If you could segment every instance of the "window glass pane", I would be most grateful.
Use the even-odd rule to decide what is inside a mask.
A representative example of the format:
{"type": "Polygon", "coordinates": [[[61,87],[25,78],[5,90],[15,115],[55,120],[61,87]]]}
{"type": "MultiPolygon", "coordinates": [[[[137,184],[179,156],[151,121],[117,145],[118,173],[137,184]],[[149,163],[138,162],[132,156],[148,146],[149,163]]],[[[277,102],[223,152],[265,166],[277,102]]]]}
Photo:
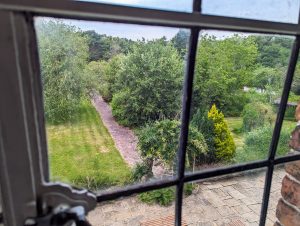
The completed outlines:
{"type": "MultiPolygon", "coordinates": [[[[300,135],[299,137],[300,130],[299,126],[300,114],[300,109],[299,105],[300,97],[300,85],[299,87],[300,65],[298,60],[296,67],[291,88],[289,95],[287,106],[285,113],[284,119],[280,133],[279,144],[277,148],[276,155],[277,157],[284,156],[290,154],[299,154],[300,146],[300,135]]],[[[276,101],[277,110],[278,109],[281,101],[280,97],[276,101]]]]}
{"type": "Polygon", "coordinates": [[[298,19],[300,0],[288,0],[284,1],[280,0],[254,0],[250,1],[246,0],[202,0],[202,12],[205,14],[221,16],[225,16],[241,18],[261,20],[281,22],[290,23],[298,23],[298,19]]]}
{"type": "Polygon", "coordinates": [[[170,187],[143,193],[136,195],[131,196],[127,198],[122,198],[117,200],[106,202],[100,204],[92,211],[88,214],[88,219],[93,226],[114,225],[138,226],[155,225],[173,225],[175,220],[174,221],[175,203],[175,187],[170,187]]]}
{"type": "Polygon", "coordinates": [[[191,12],[192,10],[192,0],[178,0],[174,1],[168,0],[160,1],[162,0],[78,0],[80,1],[93,2],[98,3],[102,3],[113,4],[129,6],[146,8],[155,9],[165,10],[176,11],[191,12]]]}
{"type": "MultiPolygon", "coordinates": [[[[278,106],[276,102],[281,95],[291,49],[293,38],[284,36],[259,35],[246,33],[236,33],[235,32],[211,31],[203,31],[200,35],[197,53],[193,94],[186,166],[188,171],[200,170],[204,168],[209,168],[258,160],[267,158],[275,121],[278,106]]],[[[282,142],[280,146],[286,146],[282,142]]]]}
{"type": "Polygon", "coordinates": [[[184,198],[183,203],[183,220],[189,225],[203,225],[207,226],[222,225],[259,225],[259,218],[260,214],[266,171],[264,167],[263,169],[259,169],[230,175],[203,180],[189,184],[192,189],[192,194],[189,196],[184,198]]]}
{"type": "Polygon", "coordinates": [[[107,23],[97,23],[67,20],[58,20],[46,18],[37,18],[36,25],[39,48],[44,96],[44,103],[50,163],[51,179],[55,181],[63,181],[79,187],[86,187],[92,190],[105,189],[169,177],[173,177],[176,172],[176,155],[179,141],[182,85],[184,70],[184,56],[186,52],[186,39],[190,35],[176,28],[141,26],[107,23]]]}

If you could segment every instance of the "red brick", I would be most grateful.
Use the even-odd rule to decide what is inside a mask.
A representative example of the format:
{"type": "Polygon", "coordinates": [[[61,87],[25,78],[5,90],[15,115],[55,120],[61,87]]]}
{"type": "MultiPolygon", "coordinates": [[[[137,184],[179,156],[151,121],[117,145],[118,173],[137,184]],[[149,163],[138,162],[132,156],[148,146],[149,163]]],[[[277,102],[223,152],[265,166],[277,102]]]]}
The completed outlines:
{"type": "Polygon", "coordinates": [[[281,194],[284,199],[285,200],[294,205],[300,208],[300,184],[292,180],[287,176],[285,176],[282,182],[281,194]]]}
{"type": "Polygon", "coordinates": [[[276,216],[282,225],[287,226],[300,226],[300,214],[296,209],[291,207],[285,203],[284,202],[282,199],[280,199],[277,206],[276,212],[276,216]]]}
{"type": "Polygon", "coordinates": [[[286,172],[293,176],[294,177],[298,180],[300,181],[300,161],[293,161],[295,162],[290,162],[285,164],[285,168],[286,172]]]}

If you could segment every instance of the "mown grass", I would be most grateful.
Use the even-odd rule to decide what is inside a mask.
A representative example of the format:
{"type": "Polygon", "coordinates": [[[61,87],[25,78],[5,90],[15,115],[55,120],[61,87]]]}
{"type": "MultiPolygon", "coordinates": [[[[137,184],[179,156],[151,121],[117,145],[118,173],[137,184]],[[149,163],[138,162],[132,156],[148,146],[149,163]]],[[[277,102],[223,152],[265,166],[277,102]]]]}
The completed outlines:
{"type": "Polygon", "coordinates": [[[128,182],[130,178],[130,169],[124,161],[116,148],[112,139],[96,111],[89,101],[86,100],[82,102],[75,121],[59,125],[47,125],[47,132],[49,151],[51,176],[52,180],[66,182],[78,187],[84,187],[93,190],[104,188],[109,186],[122,185],[128,182]]]}

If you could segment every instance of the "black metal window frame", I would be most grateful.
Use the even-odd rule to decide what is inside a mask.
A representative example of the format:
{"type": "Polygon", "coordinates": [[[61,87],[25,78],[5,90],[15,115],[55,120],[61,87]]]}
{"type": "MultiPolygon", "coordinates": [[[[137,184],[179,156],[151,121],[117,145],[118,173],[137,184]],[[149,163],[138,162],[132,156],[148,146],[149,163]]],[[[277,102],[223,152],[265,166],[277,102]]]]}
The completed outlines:
{"type": "MultiPolygon", "coordinates": [[[[267,169],[259,225],[265,226],[274,166],[280,164],[300,159],[300,155],[293,155],[276,158],[276,151],[295,69],[298,59],[300,44],[300,23],[294,24],[216,16],[205,15],[201,13],[201,0],[193,0],[193,12],[189,13],[131,7],[96,3],[61,0],[42,1],[38,0],[0,0],[0,12],[5,12],[14,27],[12,32],[17,38],[19,30],[28,29],[29,40],[33,49],[33,54],[27,57],[35,67],[35,71],[39,72],[39,65],[37,53],[37,46],[33,21],[34,16],[40,16],[91,21],[113,22],[129,24],[152,25],[185,28],[190,29],[190,34],[185,75],[183,89],[182,114],[181,122],[180,143],[177,157],[178,161],[177,175],[173,178],[164,179],[125,187],[118,190],[104,192],[97,194],[97,202],[117,199],[117,198],[143,192],[172,186],[176,186],[175,225],[181,226],[183,189],[185,183],[203,179],[266,167],[267,169]],[[190,113],[197,46],[200,30],[208,29],[255,33],[288,35],[295,37],[292,48],[278,112],[267,159],[190,173],[185,173],[185,161],[189,127],[190,113]],[[27,21],[27,26],[20,28],[18,21],[20,17],[27,21]]],[[[38,136],[40,149],[46,151],[46,143],[44,117],[42,105],[42,90],[40,76],[28,75],[31,80],[34,92],[27,94],[32,100],[36,112],[27,112],[26,107],[24,121],[30,119],[30,113],[37,113],[37,118],[32,117],[37,125],[36,131],[30,131],[29,136],[38,136]]],[[[42,159],[45,181],[49,180],[47,160],[47,154],[43,153],[38,158],[42,159]]],[[[0,76],[0,87],[5,81],[4,74],[0,76]]],[[[23,46],[20,40],[14,40],[16,46],[23,46]]],[[[0,138],[4,136],[0,126],[0,138]]],[[[0,148],[6,145],[0,140],[0,148]]],[[[0,53],[0,59],[2,59],[5,52],[0,53]]],[[[0,41],[6,40],[0,38],[0,41]]],[[[29,101],[25,99],[20,101],[29,101]]],[[[6,121],[1,124],[5,125],[6,121]]]]}

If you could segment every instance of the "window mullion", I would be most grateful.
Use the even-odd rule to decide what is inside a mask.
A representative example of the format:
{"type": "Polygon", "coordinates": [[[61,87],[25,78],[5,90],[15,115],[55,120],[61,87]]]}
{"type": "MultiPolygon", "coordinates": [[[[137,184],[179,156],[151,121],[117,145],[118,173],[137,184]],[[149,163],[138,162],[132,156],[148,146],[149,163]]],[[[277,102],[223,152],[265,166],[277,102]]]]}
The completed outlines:
{"type": "MultiPolygon", "coordinates": [[[[190,117],[190,113],[192,98],[193,83],[197,49],[200,28],[192,28],[190,34],[188,52],[187,57],[186,70],[184,82],[183,92],[182,107],[181,126],[179,148],[177,157],[178,159],[178,170],[177,172],[178,182],[176,190],[175,216],[175,226],[181,226],[182,216],[182,208],[183,196],[184,182],[185,166],[186,152],[186,148],[188,140],[189,125],[190,117]]],[[[201,0],[193,0],[193,13],[200,13],[201,5],[201,0]]]]}

